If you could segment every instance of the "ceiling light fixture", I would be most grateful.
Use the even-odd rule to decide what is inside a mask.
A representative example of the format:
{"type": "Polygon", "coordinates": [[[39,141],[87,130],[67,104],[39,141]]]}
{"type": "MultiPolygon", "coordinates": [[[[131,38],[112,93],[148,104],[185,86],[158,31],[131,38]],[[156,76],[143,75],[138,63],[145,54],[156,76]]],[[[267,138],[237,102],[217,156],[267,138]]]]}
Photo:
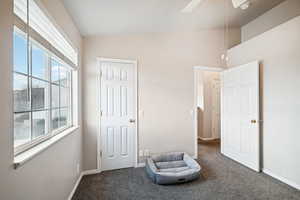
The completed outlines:
{"type": "Polygon", "coordinates": [[[239,7],[243,10],[245,10],[249,8],[250,4],[250,2],[247,2],[243,4],[239,7]]]}
{"type": "MultiPolygon", "coordinates": [[[[201,4],[204,0],[191,0],[187,5],[187,6],[180,11],[183,13],[191,13],[195,8],[201,4]]],[[[247,9],[250,5],[250,1],[252,0],[231,0],[234,8],[241,8],[243,10],[247,9]]]]}
{"type": "Polygon", "coordinates": [[[234,8],[241,8],[243,10],[247,9],[248,7],[249,9],[250,4],[250,0],[232,0],[232,5],[233,3],[234,8]]]}
{"type": "Polygon", "coordinates": [[[227,64],[229,60],[229,58],[227,52],[229,45],[229,6],[227,0],[224,0],[224,9],[225,13],[224,18],[224,52],[221,56],[221,60],[225,62],[227,67],[227,64]]]}

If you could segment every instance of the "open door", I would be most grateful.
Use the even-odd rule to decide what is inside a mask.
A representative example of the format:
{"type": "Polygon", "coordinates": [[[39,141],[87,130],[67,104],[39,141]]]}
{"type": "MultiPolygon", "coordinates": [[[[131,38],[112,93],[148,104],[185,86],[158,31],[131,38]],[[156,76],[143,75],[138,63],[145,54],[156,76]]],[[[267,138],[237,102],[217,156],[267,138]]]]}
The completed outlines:
{"type": "Polygon", "coordinates": [[[224,71],[221,76],[222,81],[221,108],[221,152],[226,156],[256,171],[260,172],[260,149],[259,116],[259,62],[253,62],[248,64],[232,68],[224,71]]]}

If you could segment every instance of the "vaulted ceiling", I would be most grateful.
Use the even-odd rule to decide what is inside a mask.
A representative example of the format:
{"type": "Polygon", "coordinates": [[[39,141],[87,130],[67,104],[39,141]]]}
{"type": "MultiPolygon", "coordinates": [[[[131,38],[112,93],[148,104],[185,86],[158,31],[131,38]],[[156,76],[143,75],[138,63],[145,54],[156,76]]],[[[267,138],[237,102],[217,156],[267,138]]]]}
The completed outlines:
{"type": "Polygon", "coordinates": [[[79,28],[82,35],[86,36],[90,35],[107,34],[137,33],[152,32],[190,31],[211,28],[220,28],[224,27],[224,20],[227,12],[230,27],[239,27],[246,24],[260,15],[284,1],[285,0],[252,0],[252,5],[246,10],[234,9],[230,0],[205,0],[191,13],[184,13],[180,12],[191,0],[63,0],[65,6],[73,18],[79,28]],[[226,3],[228,10],[226,13],[226,3]]]}

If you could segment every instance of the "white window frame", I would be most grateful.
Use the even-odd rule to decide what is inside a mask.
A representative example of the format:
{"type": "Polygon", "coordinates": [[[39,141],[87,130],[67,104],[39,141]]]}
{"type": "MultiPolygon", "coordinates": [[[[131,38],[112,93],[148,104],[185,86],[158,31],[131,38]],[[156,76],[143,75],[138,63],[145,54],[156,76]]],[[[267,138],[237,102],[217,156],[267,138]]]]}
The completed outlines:
{"type": "Polygon", "coordinates": [[[34,0],[28,0],[29,5],[27,5],[27,0],[14,0],[14,13],[24,24],[29,23],[29,26],[39,34],[44,40],[48,41],[52,46],[48,48],[54,47],[63,55],[62,59],[67,58],[66,61],[70,61],[74,66],[78,66],[78,51],[73,47],[64,33],[60,29],[52,18],[47,12],[42,3],[34,0]],[[29,11],[29,17],[28,17],[27,13],[29,11]]]}
{"type": "MultiPolygon", "coordinates": [[[[29,39],[30,49],[30,56],[32,51],[32,44],[46,52],[47,58],[48,79],[48,81],[32,76],[32,70],[28,71],[27,74],[19,72],[13,70],[13,74],[19,74],[30,78],[31,82],[33,78],[38,80],[42,80],[47,83],[50,91],[48,97],[50,101],[49,104],[49,108],[40,111],[47,110],[49,112],[47,116],[49,132],[44,135],[37,138],[33,139],[28,142],[14,148],[14,155],[16,156],[28,150],[37,145],[42,143],[63,132],[74,127],[73,111],[74,107],[73,102],[73,75],[75,70],[62,60],[38,42],[31,38],[29,39]],[[68,88],[70,93],[69,96],[70,98],[69,103],[70,103],[68,108],[69,112],[70,124],[67,125],[54,130],[52,130],[52,94],[51,69],[51,59],[56,61],[63,65],[70,70],[70,84],[68,88]]],[[[31,113],[30,120],[31,118],[31,127],[30,131],[32,136],[33,128],[32,113],[36,111],[32,109],[32,105],[29,111],[20,112],[15,112],[17,113],[31,113]]],[[[26,34],[22,31],[16,26],[14,26],[14,32],[26,38],[26,34]]],[[[28,61],[31,69],[32,69],[31,57],[28,61]]],[[[30,84],[30,91],[32,88],[32,84],[30,84]]],[[[60,109],[60,105],[59,107],[58,109],[60,109]]],[[[13,113],[15,114],[14,110],[13,113]]],[[[61,85],[58,86],[61,87],[61,85]]]]}

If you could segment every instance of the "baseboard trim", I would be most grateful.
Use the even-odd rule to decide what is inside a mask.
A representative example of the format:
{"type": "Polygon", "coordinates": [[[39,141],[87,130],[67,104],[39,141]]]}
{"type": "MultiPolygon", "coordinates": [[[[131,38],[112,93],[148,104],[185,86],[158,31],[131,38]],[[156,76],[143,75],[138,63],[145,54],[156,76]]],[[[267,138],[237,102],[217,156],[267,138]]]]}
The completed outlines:
{"type": "Polygon", "coordinates": [[[198,137],[198,139],[205,141],[210,141],[219,139],[221,138],[206,138],[198,137]]]}
{"type": "Polygon", "coordinates": [[[97,169],[92,169],[94,170],[87,170],[82,172],[83,177],[85,175],[89,175],[101,173],[101,170],[97,169]]]}
{"type": "Polygon", "coordinates": [[[269,170],[268,169],[264,169],[262,170],[263,172],[264,173],[276,179],[277,179],[282,182],[298,190],[300,190],[300,185],[296,184],[296,183],[285,178],[275,174],[269,170]]]}
{"type": "Polygon", "coordinates": [[[136,168],[145,167],[145,163],[137,163],[136,168]]]}
{"type": "Polygon", "coordinates": [[[81,173],[76,182],[70,194],[69,195],[68,200],[71,200],[80,182],[83,176],[83,174],[81,173]]]}
{"type": "Polygon", "coordinates": [[[80,175],[77,180],[70,194],[69,195],[68,200],[71,200],[81,180],[83,176],[88,175],[96,174],[101,173],[101,170],[97,169],[93,169],[95,170],[90,170],[82,171],[80,174],[80,175]]]}

